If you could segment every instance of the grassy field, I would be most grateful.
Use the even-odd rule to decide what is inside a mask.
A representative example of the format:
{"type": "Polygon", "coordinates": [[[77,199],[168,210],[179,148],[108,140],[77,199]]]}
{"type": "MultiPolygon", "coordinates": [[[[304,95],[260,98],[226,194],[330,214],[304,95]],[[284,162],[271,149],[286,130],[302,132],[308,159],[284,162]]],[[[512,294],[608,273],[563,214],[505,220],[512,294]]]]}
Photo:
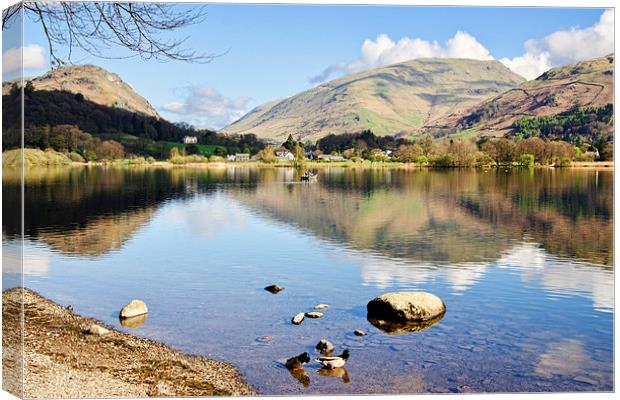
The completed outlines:
{"type": "MultiPolygon", "coordinates": [[[[175,146],[182,154],[182,150],[188,146],[183,143],[160,141],[155,141],[150,139],[142,138],[129,134],[123,133],[110,133],[108,134],[98,134],[96,136],[103,140],[115,140],[122,144],[127,148],[135,152],[139,151],[145,153],[158,155],[158,158],[168,158],[170,151],[175,146]]],[[[224,147],[214,145],[196,144],[198,150],[198,154],[204,156],[208,157],[214,154],[216,148],[220,147],[224,151],[224,147]]]]}

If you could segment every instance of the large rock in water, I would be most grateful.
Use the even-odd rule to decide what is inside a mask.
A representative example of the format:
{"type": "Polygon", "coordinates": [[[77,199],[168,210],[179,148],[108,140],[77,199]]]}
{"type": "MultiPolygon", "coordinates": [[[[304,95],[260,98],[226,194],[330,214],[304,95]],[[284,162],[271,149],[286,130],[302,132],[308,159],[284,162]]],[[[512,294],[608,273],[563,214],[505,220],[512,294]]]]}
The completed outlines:
{"type": "Polygon", "coordinates": [[[433,320],[441,316],[445,313],[446,309],[445,305],[440,298],[430,293],[422,292],[394,292],[381,295],[369,302],[367,306],[368,318],[396,322],[421,322],[433,320]]]}
{"type": "Polygon", "coordinates": [[[146,305],[143,301],[134,299],[129,303],[122,308],[120,312],[120,318],[128,318],[135,317],[141,315],[147,314],[148,310],[146,305]]]}

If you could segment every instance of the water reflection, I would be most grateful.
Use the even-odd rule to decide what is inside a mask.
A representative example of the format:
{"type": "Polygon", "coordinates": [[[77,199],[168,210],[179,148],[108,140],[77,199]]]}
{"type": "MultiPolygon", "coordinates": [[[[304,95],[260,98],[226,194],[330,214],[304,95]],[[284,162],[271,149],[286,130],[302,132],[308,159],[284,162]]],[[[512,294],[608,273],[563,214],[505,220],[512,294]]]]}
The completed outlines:
{"type": "Polygon", "coordinates": [[[418,322],[390,321],[368,317],[368,321],[373,325],[382,331],[392,335],[401,334],[406,334],[414,332],[420,332],[429,328],[439,323],[445,314],[443,314],[435,318],[426,321],[418,322]]]}
{"type": "MultiPolygon", "coordinates": [[[[331,169],[321,171],[318,184],[308,185],[287,184],[299,178],[293,169],[224,168],[211,170],[78,168],[29,172],[26,180],[29,197],[26,207],[25,285],[85,315],[91,315],[121,330],[136,333],[118,321],[116,310],[130,298],[144,298],[152,312],[139,325],[139,335],[163,341],[179,349],[232,361],[263,393],[397,393],[471,391],[609,390],[612,386],[613,316],[612,174],[573,170],[497,173],[470,171],[418,171],[331,169]],[[391,335],[366,320],[365,304],[384,291],[424,290],[439,294],[450,311],[437,324],[416,334],[391,335]],[[284,355],[313,350],[319,338],[327,338],[339,348],[351,348],[354,354],[345,371],[322,372],[311,366],[297,376],[286,373],[274,362],[284,355]],[[289,317],[320,303],[331,304],[323,318],[293,327],[289,317]],[[287,289],[274,297],[262,288],[275,282],[287,289]],[[572,371],[561,371],[562,363],[579,363],[572,371]],[[359,327],[369,334],[361,339],[351,333],[359,327]]],[[[19,265],[19,223],[13,212],[19,184],[6,172],[3,186],[5,223],[3,229],[6,265],[19,265]]],[[[5,277],[20,272],[5,270],[5,277]]]]}
{"type": "Polygon", "coordinates": [[[329,369],[325,368],[322,368],[317,371],[318,374],[324,377],[334,378],[342,380],[343,383],[347,384],[351,382],[348,372],[343,366],[338,368],[329,369]]]}

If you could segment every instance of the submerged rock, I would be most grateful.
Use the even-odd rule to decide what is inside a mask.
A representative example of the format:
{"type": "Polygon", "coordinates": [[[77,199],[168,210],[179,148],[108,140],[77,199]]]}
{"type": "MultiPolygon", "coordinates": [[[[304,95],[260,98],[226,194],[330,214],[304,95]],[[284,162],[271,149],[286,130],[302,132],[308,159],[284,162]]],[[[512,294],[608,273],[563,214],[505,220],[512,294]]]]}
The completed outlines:
{"type": "Polygon", "coordinates": [[[265,287],[264,290],[265,290],[273,294],[276,294],[284,290],[284,288],[279,286],[275,284],[265,287]]]}
{"type": "Polygon", "coordinates": [[[319,304],[314,307],[315,310],[324,310],[329,308],[329,305],[325,304],[319,304]]]}
{"type": "Polygon", "coordinates": [[[120,324],[124,327],[132,328],[136,328],[140,326],[145,322],[147,318],[147,314],[143,314],[133,317],[123,318],[122,316],[120,319],[120,324]]]}
{"type": "Polygon", "coordinates": [[[89,327],[88,332],[89,334],[94,335],[104,335],[110,332],[109,330],[101,326],[96,324],[93,324],[89,327]]]}
{"type": "Polygon", "coordinates": [[[357,336],[365,336],[368,334],[365,331],[358,329],[354,331],[354,334],[357,336]]]}
{"type": "Polygon", "coordinates": [[[372,325],[389,334],[404,334],[422,331],[438,323],[442,319],[443,315],[443,314],[433,319],[419,322],[401,321],[392,321],[368,317],[368,320],[372,325]]]}
{"type": "Polygon", "coordinates": [[[313,311],[311,312],[307,312],[306,311],[305,316],[309,318],[315,318],[313,319],[320,318],[324,317],[324,314],[320,312],[313,311]]]}
{"type": "Polygon", "coordinates": [[[302,312],[297,314],[291,319],[292,323],[296,325],[300,325],[303,322],[304,318],[304,313],[302,312]]]}
{"type": "Polygon", "coordinates": [[[141,300],[134,299],[129,303],[122,308],[120,312],[120,318],[130,318],[149,313],[146,304],[141,300]]]}
{"type": "Polygon", "coordinates": [[[329,353],[333,351],[334,350],[334,346],[332,343],[325,339],[321,339],[316,346],[316,350],[317,350],[322,353],[329,353]]]}
{"type": "Polygon", "coordinates": [[[444,314],[446,310],[445,305],[440,298],[430,293],[422,292],[394,292],[381,295],[369,302],[367,306],[368,315],[368,319],[377,319],[396,322],[422,322],[434,319],[444,314]]]}

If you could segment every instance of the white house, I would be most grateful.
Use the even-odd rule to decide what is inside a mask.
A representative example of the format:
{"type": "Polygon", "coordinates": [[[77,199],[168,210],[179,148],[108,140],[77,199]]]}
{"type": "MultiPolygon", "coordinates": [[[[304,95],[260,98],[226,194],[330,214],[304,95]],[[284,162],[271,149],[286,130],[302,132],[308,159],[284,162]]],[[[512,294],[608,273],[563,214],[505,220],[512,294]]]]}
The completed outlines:
{"type": "Polygon", "coordinates": [[[197,142],[197,137],[195,136],[185,136],[183,139],[183,143],[186,144],[196,144],[197,142]]]}
{"type": "Polygon", "coordinates": [[[322,154],[317,157],[318,159],[323,161],[338,162],[344,161],[346,160],[344,157],[335,155],[326,154],[322,154]]]}
{"type": "Polygon", "coordinates": [[[275,154],[277,160],[282,161],[293,161],[295,160],[295,156],[289,151],[287,150],[285,151],[276,151],[275,154]]]}

